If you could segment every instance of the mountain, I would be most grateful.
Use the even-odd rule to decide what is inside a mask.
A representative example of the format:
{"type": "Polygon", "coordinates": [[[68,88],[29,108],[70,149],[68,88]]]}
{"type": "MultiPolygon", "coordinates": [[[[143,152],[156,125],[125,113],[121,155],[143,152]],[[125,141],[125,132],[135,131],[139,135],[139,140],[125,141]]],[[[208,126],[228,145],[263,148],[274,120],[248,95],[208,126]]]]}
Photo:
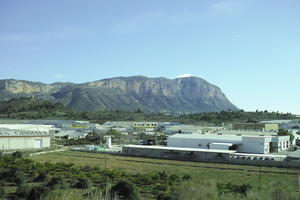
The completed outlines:
{"type": "Polygon", "coordinates": [[[140,109],[146,112],[179,113],[204,112],[209,112],[227,110],[237,110],[237,107],[230,102],[218,87],[211,84],[203,79],[196,77],[185,77],[173,79],[161,78],[149,78],[142,76],[134,76],[130,77],[117,77],[79,84],[71,83],[57,83],[49,84],[12,79],[0,80],[0,100],[8,100],[13,98],[28,97],[32,96],[44,99],[58,101],[73,108],[81,110],[135,110],[140,109]]]}

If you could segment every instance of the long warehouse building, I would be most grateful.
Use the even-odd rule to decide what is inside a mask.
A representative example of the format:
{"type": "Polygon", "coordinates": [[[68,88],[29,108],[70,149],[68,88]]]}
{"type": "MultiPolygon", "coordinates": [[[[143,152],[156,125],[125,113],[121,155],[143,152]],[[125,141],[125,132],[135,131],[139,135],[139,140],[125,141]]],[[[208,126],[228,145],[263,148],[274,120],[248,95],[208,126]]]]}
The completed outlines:
{"type": "Polygon", "coordinates": [[[40,131],[20,130],[16,130],[1,128],[0,131],[0,150],[7,150],[24,149],[45,148],[50,147],[50,137],[49,132],[45,131],[40,131]]]}
{"type": "Polygon", "coordinates": [[[289,136],[273,136],[251,135],[238,135],[216,134],[175,134],[167,138],[167,146],[170,147],[193,148],[207,149],[224,150],[234,150],[241,153],[248,153],[267,154],[273,152],[278,152],[289,148],[289,136]]]}

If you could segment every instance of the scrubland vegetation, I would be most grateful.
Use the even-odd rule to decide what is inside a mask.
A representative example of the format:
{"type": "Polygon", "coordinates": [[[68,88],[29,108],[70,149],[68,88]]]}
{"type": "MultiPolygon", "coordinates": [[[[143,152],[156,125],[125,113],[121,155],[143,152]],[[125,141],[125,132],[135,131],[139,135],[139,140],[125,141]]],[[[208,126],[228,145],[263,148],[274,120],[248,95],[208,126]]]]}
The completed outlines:
{"type": "Polygon", "coordinates": [[[1,163],[0,174],[1,184],[0,195],[5,199],[85,199],[147,199],[170,200],[200,199],[198,200],[237,199],[249,200],[255,199],[286,200],[296,200],[300,198],[299,188],[297,181],[299,170],[295,169],[290,169],[287,175],[285,169],[271,168],[263,167],[261,177],[258,167],[186,162],[166,160],[135,158],[78,152],[59,152],[40,155],[29,158],[24,157],[19,152],[12,155],[1,156],[1,163]]]}
{"type": "Polygon", "coordinates": [[[79,111],[68,107],[59,102],[54,102],[46,100],[42,100],[37,98],[24,98],[12,99],[8,101],[4,101],[0,102],[0,109],[1,117],[7,119],[7,118],[14,119],[51,119],[88,120],[99,123],[103,123],[107,121],[164,121],[179,122],[187,124],[204,124],[221,125],[222,123],[243,122],[257,122],[262,120],[279,119],[293,119],[297,117],[289,113],[285,113],[262,111],[250,112],[246,112],[242,110],[238,111],[227,111],[204,113],[184,114],[168,115],[164,114],[146,113],[139,109],[131,112],[129,111],[79,111]]]}

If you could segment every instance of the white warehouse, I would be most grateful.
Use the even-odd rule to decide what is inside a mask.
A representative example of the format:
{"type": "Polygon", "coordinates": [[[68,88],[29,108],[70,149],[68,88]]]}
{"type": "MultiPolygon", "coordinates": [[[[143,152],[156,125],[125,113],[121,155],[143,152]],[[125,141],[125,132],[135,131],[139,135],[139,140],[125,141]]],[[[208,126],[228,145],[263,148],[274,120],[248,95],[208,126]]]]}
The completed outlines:
{"type": "Polygon", "coordinates": [[[43,131],[38,131],[20,130],[16,130],[1,128],[0,131],[0,150],[7,150],[22,149],[26,149],[43,148],[50,147],[50,137],[49,132],[43,131]]]}
{"type": "Polygon", "coordinates": [[[170,147],[196,148],[206,149],[229,150],[235,150],[241,153],[251,153],[266,154],[272,152],[276,152],[290,148],[289,147],[289,136],[276,136],[244,135],[233,135],[211,134],[175,134],[167,138],[167,146],[170,147]]]}

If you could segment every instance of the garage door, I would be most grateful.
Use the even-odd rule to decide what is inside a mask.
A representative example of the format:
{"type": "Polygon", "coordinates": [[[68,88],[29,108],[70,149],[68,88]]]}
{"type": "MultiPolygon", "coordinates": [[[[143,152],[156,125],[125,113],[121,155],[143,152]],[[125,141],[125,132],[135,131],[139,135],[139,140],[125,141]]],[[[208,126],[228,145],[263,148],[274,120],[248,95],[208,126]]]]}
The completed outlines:
{"type": "Polygon", "coordinates": [[[42,148],[42,140],[34,140],[34,148],[42,148]]]}

